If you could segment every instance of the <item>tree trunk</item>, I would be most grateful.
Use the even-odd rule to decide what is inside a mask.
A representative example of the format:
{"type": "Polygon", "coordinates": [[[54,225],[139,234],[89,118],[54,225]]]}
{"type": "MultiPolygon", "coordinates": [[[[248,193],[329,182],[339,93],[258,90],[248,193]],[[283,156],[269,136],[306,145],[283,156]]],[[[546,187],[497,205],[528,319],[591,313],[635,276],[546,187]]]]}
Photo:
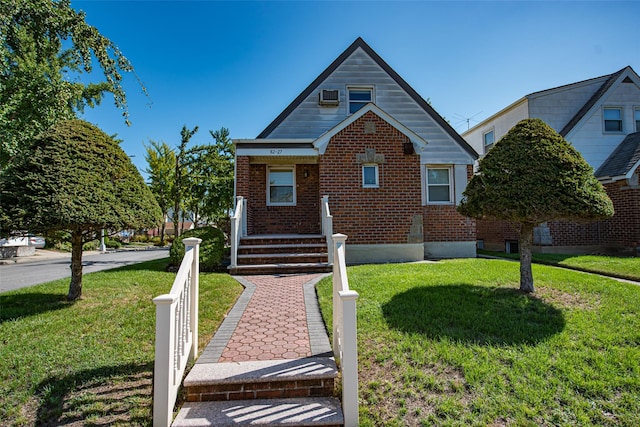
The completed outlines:
{"type": "Polygon", "coordinates": [[[73,230],[71,238],[72,247],[71,268],[71,280],[67,300],[74,301],[81,297],[82,289],[82,254],[83,238],[81,230],[73,230]]]}
{"type": "Polygon", "coordinates": [[[164,238],[165,232],[166,222],[163,217],[163,221],[161,227],[160,239],[161,247],[164,242],[164,238]]]}
{"type": "Polygon", "coordinates": [[[534,286],[534,282],[532,272],[532,253],[533,231],[535,224],[529,223],[522,223],[520,233],[520,290],[524,292],[531,293],[535,291],[534,286]]]}

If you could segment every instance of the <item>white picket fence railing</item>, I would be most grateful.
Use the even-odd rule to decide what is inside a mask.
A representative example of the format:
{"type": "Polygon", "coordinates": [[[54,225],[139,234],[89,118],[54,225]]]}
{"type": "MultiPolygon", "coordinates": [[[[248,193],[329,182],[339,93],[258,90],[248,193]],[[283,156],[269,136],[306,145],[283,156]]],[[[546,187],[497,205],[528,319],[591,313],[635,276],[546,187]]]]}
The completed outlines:
{"type": "Polygon", "coordinates": [[[238,256],[238,248],[240,243],[240,239],[246,234],[246,230],[245,209],[246,205],[244,197],[238,195],[234,214],[231,218],[231,234],[230,238],[231,248],[231,256],[229,268],[236,268],[238,264],[237,258],[238,256]]]}
{"type": "Polygon", "coordinates": [[[346,271],[345,250],[345,242],[348,236],[341,234],[333,234],[332,239],[333,244],[332,251],[334,256],[333,261],[333,347],[334,355],[340,367],[342,375],[342,399],[345,427],[357,427],[359,422],[358,407],[358,367],[356,302],[359,296],[357,292],[350,290],[346,271]]]}
{"type": "Polygon", "coordinates": [[[333,232],[333,218],[330,212],[328,198],[329,200],[329,196],[324,195],[321,199],[321,222],[322,234],[325,236],[328,250],[328,260],[329,264],[332,264],[334,259],[332,238],[333,232]]]}
{"type": "Polygon", "coordinates": [[[202,240],[197,238],[187,238],[182,240],[185,246],[185,254],[169,294],[160,295],[152,300],[156,306],[156,333],[153,396],[153,427],[169,427],[173,418],[173,410],[178,392],[187,364],[194,359],[198,351],[199,248],[202,240]]]}

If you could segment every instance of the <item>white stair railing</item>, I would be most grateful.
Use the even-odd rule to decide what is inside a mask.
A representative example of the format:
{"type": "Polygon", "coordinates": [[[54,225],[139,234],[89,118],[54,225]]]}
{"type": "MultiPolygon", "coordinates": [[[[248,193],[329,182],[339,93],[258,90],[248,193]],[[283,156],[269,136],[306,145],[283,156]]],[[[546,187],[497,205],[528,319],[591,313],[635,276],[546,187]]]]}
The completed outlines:
{"type": "Polygon", "coordinates": [[[350,290],[346,271],[345,248],[346,235],[340,234],[333,234],[332,239],[333,244],[332,251],[334,256],[333,269],[333,351],[342,373],[342,388],[343,394],[342,399],[345,427],[357,427],[359,422],[358,407],[358,367],[356,302],[359,296],[357,292],[350,290]]]}
{"type": "Polygon", "coordinates": [[[334,260],[332,237],[333,233],[333,224],[332,222],[333,218],[330,212],[328,198],[329,200],[329,196],[324,195],[321,199],[321,220],[322,234],[325,236],[328,250],[328,260],[329,264],[333,264],[334,260]]]}
{"type": "Polygon", "coordinates": [[[169,294],[160,295],[152,300],[156,306],[156,332],[153,401],[153,427],[167,427],[171,424],[173,417],[173,410],[178,392],[186,366],[189,362],[193,361],[198,351],[198,309],[199,287],[199,246],[202,240],[197,238],[186,238],[182,240],[185,246],[185,254],[169,294]]]}
{"type": "Polygon", "coordinates": [[[230,240],[231,246],[231,252],[230,269],[236,268],[238,264],[238,249],[241,237],[242,237],[246,234],[245,208],[246,204],[243,196],[237,196],[237,201],[234,214],[231,218],[231,236],[230,240]]]}

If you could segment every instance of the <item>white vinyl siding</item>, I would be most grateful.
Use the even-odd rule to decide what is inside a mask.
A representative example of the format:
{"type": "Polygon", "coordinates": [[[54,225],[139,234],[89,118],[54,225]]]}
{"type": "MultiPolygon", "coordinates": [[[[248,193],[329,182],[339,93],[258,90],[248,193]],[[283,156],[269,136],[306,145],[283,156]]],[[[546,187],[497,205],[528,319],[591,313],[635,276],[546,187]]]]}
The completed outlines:
{"type": "Polygon", "coordinates": [[[292,206],[296,204],[295,183],[295,166],[269,166],[267,170],[267,205],[274,206],[292,206]]]}

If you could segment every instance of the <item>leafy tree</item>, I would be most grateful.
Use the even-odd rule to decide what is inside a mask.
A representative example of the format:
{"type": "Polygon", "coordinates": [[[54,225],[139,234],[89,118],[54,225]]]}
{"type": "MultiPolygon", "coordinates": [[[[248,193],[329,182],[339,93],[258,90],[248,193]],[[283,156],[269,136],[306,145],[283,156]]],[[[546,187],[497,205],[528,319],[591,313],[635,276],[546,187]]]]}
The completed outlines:
{"type": "Polygon", "coordinates": [[[149,174],[149,183],[150,189],[155,197],[162,212],[163,219],[161,227],[160,239],[162,244],[164,241],[165,227],[166,225],[165,220],[173,203],[172,195],[173,191],[176,157],[174,152],[168,144],[164,142],[150,141],[150,146],[145,146],[146,150],[145,158],[148,164],[148,168],[144,171],[149,174]]]}
{"type": "Polygon", "coordinates": [[[184,199],[188,191],[188,162],[194,151],[187,150],[187,145],[192,137],[199,129],[197,126],[190,130],[184,125],[181,131],[181,142],[178,147],[175,157],[175,167],[173,187],[172,197],[173,201],[173,217],[175,237],[179,237],[181,230],[180,224],[184,222],[184,199]]]}
{"type": "Polygon", "coordinates": [[[0,4],[0,168],[4,166],[38,134],[57,122],[74,118],[76,111],[82,111],[85,106],[91,107],[100,102],[104,92],[112,93],[117,107],[123,110],[123,115],[128,124],[125,92],[122,86],[122,72],[133,72],[132,66],[115,45],[95,28],[85,23],[85,14],[74,10],[70,5],[70,0],[3,0],[0,4]],[[104,82],[85,84],[71,80],[67,75],[93,71],[94,60],[98,63],[105,78],[104,82]]]}
{"type": "Polygon", "coordinates": [[[228,215],[233,206],[234,154],[233,144],[229,136],[229,130],[224,127],[216,131],[209,131],[214,140],[214,144],[195,147],[189,152],[191,159],[187,161],[189,182],[189,191],[186,208],[192,213],[195,223],[205,218],[207,223],[220,225],[228,215]]]}
{"type": "Polygon", "coordinates": [[[0,217],[3,230],[26,230],[37,233],[65,230],[71,234],[72,250],[71,270],[72,274],[68,296],[69,301],[80,298],[82,291],[82,243],[95,239],[102,229],[144,228],[157,226],[161,219],[161,211],[153,196],[129,158],[113,139],[91,124],[80,120],[69,120],[60,122],[34,140],[29,149],[22,152],[0,176],[0,194],[2,198],[0,217]]]}
{"type": "Polygon", "coordinates": [[[461,214],[478,219],[506,220],[520,225],[520,290],[527,292],[534,292],[533,277],[531,269],[531,254],[534,228],[544,222],[554,220],[590,221],[613,216],[613,206],[603,187],[593,174],[593,169],[569,143],[540,119],[527,119],[518,123],[480,160],[478,172],[469,183],[464,193],[464,197],[457,209],[461,214]]]}

